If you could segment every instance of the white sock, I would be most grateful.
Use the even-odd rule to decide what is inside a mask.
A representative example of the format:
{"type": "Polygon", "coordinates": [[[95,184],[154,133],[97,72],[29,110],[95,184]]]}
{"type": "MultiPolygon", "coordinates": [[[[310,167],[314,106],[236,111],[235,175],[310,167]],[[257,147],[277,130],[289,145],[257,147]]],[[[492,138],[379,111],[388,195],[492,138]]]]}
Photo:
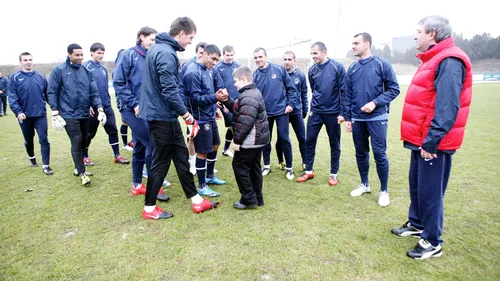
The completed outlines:
{"type": "Polygon", "coordinates": [[[270,170],[271,166],[269,165],[264,165],[264,168],[269,168],[270,170]]]}
{"type": "Polygon", "coordinates": [[[141,188],[139,187],[143,184],[141,183],[134,183],[134,189],[136,189],[141,188]]]}
{"type": "Polygon", "coordinates": [[[337,174],[332,174],[330,175],[334,178],[337,178],[337,174]]]}
{"type": "Polygon", "coordinates": [[[306,174],[313,174],[313,171],[305,171],[306,174]]]}
{"type": "Polygon", "coordinates": [[[193,197],[189,199],[191,199],[193,204],[199,204],[203,202],[203,198],[198,194],[197,194],[193,197]]]}
{"type": "Polygon", "coordinates": [[[144,210],[149,213],[154,211],[156,207],[156,205],[152,205],[154,206],[144,206],[144,210]]]}
{"type": "Polygon", "coordinates": [[[48,168],[50,166],[48,165],[43,165],[43,168],[48,168]]]}
{"type": "Polygon", "coordinates": [[[35,159],[37,157],[35,156],[31,157],[28,158],[30,159],[35,159]]]}

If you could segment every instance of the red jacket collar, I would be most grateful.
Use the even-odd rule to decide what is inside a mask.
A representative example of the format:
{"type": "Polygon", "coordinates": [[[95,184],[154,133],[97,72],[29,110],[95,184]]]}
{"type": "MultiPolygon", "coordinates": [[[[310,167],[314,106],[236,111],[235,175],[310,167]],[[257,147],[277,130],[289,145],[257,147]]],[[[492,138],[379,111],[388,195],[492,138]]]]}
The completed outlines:
{"type": "Polygon", "coordinates": [[[428,61],[430,59],[438,53],[442,51],[444,49],[449,48],[455,45],[452,37],[449,37],[436,44],[434,47],[423,53],[421,53],[417,54],[417,57],[424,62],[428,61]]]}

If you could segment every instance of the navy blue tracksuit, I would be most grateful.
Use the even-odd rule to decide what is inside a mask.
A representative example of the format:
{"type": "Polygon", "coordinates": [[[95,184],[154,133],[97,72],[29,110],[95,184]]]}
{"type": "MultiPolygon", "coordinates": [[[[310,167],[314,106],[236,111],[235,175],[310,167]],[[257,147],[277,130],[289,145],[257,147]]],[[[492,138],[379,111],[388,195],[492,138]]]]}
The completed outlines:
{"type": "Polygon", "coordinates": [[[24,144],[29,157],[34,157],[34,144],[33,140],[36,130],[41,148],[42,161],[43,165],[49,165],[50,161],[50,144],[48,141],[46,109],[46,96],[48,84],[47,79],[41,74],[35,71],[29,72],[17,71],[9,76],[8,91],[10,107],[16,117],[20,114],[24,114],[27,118],[19,123],[24,137],[24,144]]]}
{"type": "MultiPolygon", "coordinates": [[[[233,75],[232,75],[235,70],[241,66],[233,60],[231,63],[227,63],[224,61],[219,62],[214,68],[214,70],[218,71],[226,89],[227,89],[229,95],[233,100],[237,98],[239,94],[238,91],[234,85],[233,75]]],[[[233,134],[231,129],[232,121],[232,114],[225,106],[222,110],[225,126],[228,128],[225,135],[225,139],[224,152],[228,149],[233,138],[233,134]]]]}
{"type": "Polygon", "coordinates": [[[346,75],[345,84],[346,90],[343,98],[344,110],[344,116],[347,121],[352,121],[352,132],[353,140],[356,152],[356,159],[361,181],[364,185],[369,185],[368,175],[369,175],[370,156],[369,155],[371,142],[373,152],[376,164],[378,177],[381,183],[380,191],[387,191],[388,186],[389,166],[389,162],[386,153],[386,145],[389,107],[391,101],[395,99],[399,94],[399,85],[391,65],[385,60],[371,55],[370,57],[354,62],[349,68],[346,75]],[[375,103],[376,107],[371,113],[366,113],[360,110],[363,106],[372,101],[375,103]]]}
{"type": "Polygon", "coordinates": [[[7,115],[7,107],[8,87],[8,82],[6,77],[0,76],[0,91],[1,89],[3,93],[0,93],[0,116],[7,115]]]}
{"type": "Polygon", "coordinates": [[[340,151],[340,136],[341,138],[340,126],[337,122],[337,117],[342,114],[341,98],[344,88],[345,69],[342,64],[329,58],[325,63],[313,65],[309,70],[308,75],[310,85],[312,93],[310,114],[307,124],[306,149],[306,171],[312,171],[313,167],[317,140],[320,131],[323,125],[325,125],[330,143],[331,157],[331,174],[337,174],[339,169],[340,151]]]}
{"type": "MultiPolygon", "coordinates": [[[[98,91],[100,95],[104,111],[106,115],[107,121],[104,127],[105,130],[108,135],[108,140],[113,150],[113,154],[115,158],[120,156],[118,147],[119,145],[118,133],[114,111],[111,105],[111,101],[108,89],[108,71],[103,65],[95,61],[90,60],[85,63],[84,64],[87,69],[92,72],[97,85],[98,91]]],[[[88,149],[92,140],[95,136],[100,122],[97,120],[98,114],[97,108],[94,108],[94,116],[90,118],[87,146],[85,150],[85,157],[88,157],[88,149]]]]}
{"type": "Polygon", "coordinates": [[[144,69],[144,62],[147,51],[139,44],[122,52],[116,62],[113,74],[113,84],[115,91],[118,108],[122,116],[123,121],[127,123],[132,130],[133,141],[135,140],[132,158],[132,180],[134,184],[140,184],[142,181],[142,171],[145,163],[149,175],[152,153],[150,143],[148,128],[148,124],[145,119],[135,116],[134,108],[139,105],[140,95],[144,69]]]}
{"type": "MultiPolygon", "coordinates": [[[[308,94],[307,83],[305,75],[299,70],[295,68],[290,72],[288,72],[292,80],[294,86],[299,94],[298,97],[299,99],[294,108],[293,112],[289,114],[289,121],[294,131],[298,141],[299,145],[299,149],[301,156],[303,165],[306,162],[305,157],[306,155],[305,150],[306,132],[305,128],[304,119],[307,116],[309,104],[308,101],[308,94]]],[[[279,136],[275,146],[279,164],[283,162],[283,150],[281,142],[279,136]]]]}
{"type": "MultiPolygon", "coordinates": [[[[290,77],[284,67],[279,65],[269,63],[264,69],[260,68],[256,69],[253,75],[254,82],[262,94],[265,101],[268,118],[270,132],[272,133],[274,122],[276,122],[278,131],[278,136],[281,140],[287,168],[291,169],[293,161],[292,156],[292,148],[289,136],[289,115],[284,113],[287,106],[294,108],[297,102],[297,92],[290,77]]],[[[270,165],[271,144],[269,142],[264,148],[263,154],[264,158],[264,165],[270,165]]]]}

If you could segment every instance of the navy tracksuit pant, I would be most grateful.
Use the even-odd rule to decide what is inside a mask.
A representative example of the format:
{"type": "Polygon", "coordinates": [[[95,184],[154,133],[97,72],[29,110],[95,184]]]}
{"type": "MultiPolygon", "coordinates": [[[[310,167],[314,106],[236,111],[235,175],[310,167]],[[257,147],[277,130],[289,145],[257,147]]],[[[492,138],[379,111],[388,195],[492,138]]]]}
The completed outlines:
{"type": "Polygon", "coordinates": [[[41,117],[28,117],[20,123],[20,125],[24,139],[24,143],[27,153],[29,157],[34,157],[34,141],[35,129],[38,137],[41,148],[42,161],[43,165],[50,165],[50,144],[48,141],[48,137],[47,130],[48,128],[46,115],[41,117]]]}
{"type": "Polygon", "coordinates": [[[329,139],[331,155],[331,174],[337,174],[339,169],[340,153],[341,155],[340,143],[341,133],[340,126],[337,122],[338,114],[323,114],[311,113],[308,119],[307,126],[306,149],[306,171],[312,171],[314,162],[316,146],[319,133],[323,125],[325,125],[329,139]]]}
{"type": "Polygon", "coordinates": [[[132,156],[132,179],[134,184],[142,183],[142,171],[145,163],[148,174],[150,170],[152,154],[150,143],[149,134],[148,124],[146,120],[136,117],[134,111],[127,109],[123,109],[121,112],[123,120],[128,124],[132,131],[132,135],[134,140],[135,140],[133,153],[132,156]]]}
{"type": "MultiPolygon", "coordinates": [[[[116,120],[115,116],[114,111],[111,107],[105,107],[104,112],[106,115],[107,120],[104,126],[105,131],[108,135],[108,140],[113,150],[113,154],[115,158],[120,156],[118,148],[119,143],[117,126],[116,125],[116,120]]],[[[95,136],[99,127],[100,123],[98,119],[98,108],[93,108],[95,113],[93,117],[90,118],[87,145],[84,156],[88,156],[88,149],[90,145],[92,140],[95,136]]]]}
{"type": "Polygon", "coordinates": [[[352,135],[356,153],[356,160],[362,184],[368,185],[370,180],[368,180],[370,161],[370,141],[372,148],[374,157],[376,164],[377,172],[381,185],[381,191],[387,191],[388,186],[389,164],[386,153],[387,125],[388,124],[387,120],[379,120],[375,121],[352,121],[352,135]]]}
{"type": "MultiPolygon", "coordinates": [[[[299,149],[302,159],[302,163],[305,163],[305,146],[306,134],[304,121],[301,114],[294,114],[289,116],[289,123],[291,124],[297,138],[299,145],[299,149]]],[[[275,145],[278,160],[279,164],[283,162],[283,149],[281,141],[279,137],[278,138],[275,145]]]]}
{"type": "Polygon", "coordinates": [[[450,174],[452,163],[452,155],[438,151],[437,158],[428,161],[421,157],[420,151],[412,150],[411,155],[409,174],[409,181],[410,197],[411,201],[409,209],[409,222],[416,227],[424,230],[420,236],[428,241],[434,246],[440,245],[443,241],[441,237],[442,233],[444,204],[443,200],[450,174]]]}
{"type": "MultiPolygon", "coordinates": [[[[289,114],[284,114],[282,115],[268,117],[269,129],[272,137],[272,132],[274,124],[276,121],[277,131],[277,135],[281,142],[286,163],[286,168],[292,168],[292,161],[293,163],[292,154],[292,147],[291,142],[289,136],[289,114]]],[[[270,142],[264,146],[263,153],[264,165],[270,165],[271,143],[271,139],[270,142]]]]}

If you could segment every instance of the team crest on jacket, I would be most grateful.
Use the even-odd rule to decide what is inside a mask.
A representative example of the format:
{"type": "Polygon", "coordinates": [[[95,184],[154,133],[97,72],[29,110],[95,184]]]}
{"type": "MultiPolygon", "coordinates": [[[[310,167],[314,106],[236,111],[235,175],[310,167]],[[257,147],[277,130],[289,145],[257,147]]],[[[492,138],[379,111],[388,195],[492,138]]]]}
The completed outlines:
{"type": "Polygon", "coordinates": [[[276,79],[277,76],[274,72],[271,77],[272,79],[276,79]]]}
{"type": "Polygon", "coordinates": [[[207,123],[205,124],[204,125],[204,130],[206,131],[210,130],[210,125],[211,124],[207,123]]]}
{"type": "Polygon", "coordinates": [[[294,80],[294,84],[298,85],[300,81],[298,78],[295,78],[294,80]]]}

